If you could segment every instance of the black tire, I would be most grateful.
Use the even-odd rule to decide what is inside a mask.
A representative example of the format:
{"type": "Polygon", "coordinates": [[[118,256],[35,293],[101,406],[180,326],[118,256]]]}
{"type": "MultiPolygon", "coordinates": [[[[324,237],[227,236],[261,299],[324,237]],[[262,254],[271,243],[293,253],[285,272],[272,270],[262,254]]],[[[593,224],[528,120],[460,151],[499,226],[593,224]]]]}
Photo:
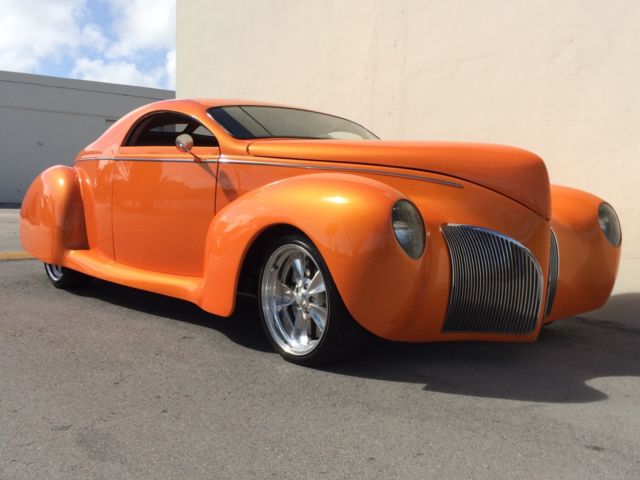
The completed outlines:
{"type": "MultiPolygon", "coordinates": [[[[260,265],[260,276],[258,286],[258,299],[261,322],[266,335],[273,347],[286,361],[305,366],[318,366],[338,362],[359,352],[365,344],[368,334],[351,316],[347,310],[332,279],[328,268],[319,252],[307,238],[301,235],[290,235],[273,241],[266,249],[260,265]],[[271,287],[276,277],[276,285],[286,285],[287,282],[279,282],[279,275],[286,279],[286,253],[290,251],[293,256],[298,248],[304,251],[312,261],[309,265],[309,277],[313,276],[313,270],[320,272],[325,290],[324,294],[313,294],[311,288],[301,293],[296,286],[285,295],[281,287],[280,293],[273,293],[277,287],[271,287]],[[284,315],[289,315],[288,325],[293,326],[292,332],[296,332],[295,327],[298,323],[298,314],[304,310],[304,299],[297,303],[304,293],[309,293],[307,307],[317,314],[318,308],[309,302],[324,295],[324,300],[316,300],[317,304],[326,306],[326,319],[322,333],[319,333],[319,322],[313,319],[314,315],[307,310],[306,319],[308,327],[304,335],[308,334],[309,344],[316,342],[310,351],[292,351],[292,343],[286,343],[294,337],[287,337],[284,315]],[[277,304],[275,299],[284,300],[294,298],[294,302],[281,309],[273,308],[277,304]],[[291,311],[295,311],[293,322],[291,316],[291,311]],[[313,338],[314,331],[319,338],[313,338]],[[282,312],[277,314],[273,311],[282,312]]],[[[304,275],[299,281],[304,285],[304,275]]],[[[292,277],[295,268],[291,267],[292,277]]]]}
{"type": "Polygon", "coordinates": [[[91,279],[91,277],[71,269],[52,264],[44,263],[45,272],[48,278],[54,287],[62,289],[72,289],[81,288],[87,285],[91,279]]]}

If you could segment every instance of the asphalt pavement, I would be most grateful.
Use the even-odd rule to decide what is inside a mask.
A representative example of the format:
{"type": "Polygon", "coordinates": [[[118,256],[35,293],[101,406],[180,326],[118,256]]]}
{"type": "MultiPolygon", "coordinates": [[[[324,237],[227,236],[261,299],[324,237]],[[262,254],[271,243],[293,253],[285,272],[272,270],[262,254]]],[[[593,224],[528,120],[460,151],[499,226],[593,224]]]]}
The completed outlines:
{"type": "Polygon", "coordinates": [[[640,321],[640,294],[614,295],[607,308],[588,318],[570,318],[545,328],[538,342],[531,344],[462,343],[411,345],[379,341],[354,360],[324,370],[292,366],[273,353],[258,327],[255,300],[241,297],[235,316],[226,319],[212,316],[185,302],[100,281],[80,291],[58,291],[47,282],[41,264],[33,260],[0,261],[0,479],[268,479],[393,479],[589,479],[640,478],[640,321]]]}

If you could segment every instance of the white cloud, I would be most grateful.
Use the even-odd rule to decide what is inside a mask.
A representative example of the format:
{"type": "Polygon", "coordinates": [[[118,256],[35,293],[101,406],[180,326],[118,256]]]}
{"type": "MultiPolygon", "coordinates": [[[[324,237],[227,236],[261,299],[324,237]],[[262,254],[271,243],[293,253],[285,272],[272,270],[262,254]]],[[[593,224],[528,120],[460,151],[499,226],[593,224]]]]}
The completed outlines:
{"type": "Polygon", "coordinates": [[[100,59],[91,59],[83,57],[77,60],[71,73],[74,77],[86,80],[91,80],[105,82],[161,88],[165,88],[163,82],[165,74],[162,67],[158,67],[148,72],[141,72],[134,63],[121,60],[107,61],[100,59]]]}
{"type": "Polygon", "coordinates": [[[113,31],[117,38],[116,42],[107,52],[108,57],[113,58],[125,57],[140,50],[169,50],[175,48],[175,0],[109,0],[110,10],[114,16],[113,31]]]}
{"type": "Polygon", "coordinates": [[[88,0],[0,0],[0,69],[25,72],[47,73],[46,68],[58,65],[56,73],[60,74],[59,65],[72,65],[69,75],[76,78],[175,89],[175,0],[99,0],[106,4],[111,14],[106,18],[92,17],[88,0]]]}
{"type": "Polygon", "coordinates": [[[6,0],[0,0],[0,65],[0,69],[28,72],[35,71],[42,60],[51,57],[58,59],[65,55],[65,51],[76,49],[79,30],[76,21],[82,14],[84,7],[84,0],[22,0],[18,1],[6,0]]]}
{"type": "Polygon", "coordinates": [[[83,47],[101,52],[106,48],[108,41],[103,32],[101,26],[91,23],[83,25],[79,40],[79,42],[83,47]]]}

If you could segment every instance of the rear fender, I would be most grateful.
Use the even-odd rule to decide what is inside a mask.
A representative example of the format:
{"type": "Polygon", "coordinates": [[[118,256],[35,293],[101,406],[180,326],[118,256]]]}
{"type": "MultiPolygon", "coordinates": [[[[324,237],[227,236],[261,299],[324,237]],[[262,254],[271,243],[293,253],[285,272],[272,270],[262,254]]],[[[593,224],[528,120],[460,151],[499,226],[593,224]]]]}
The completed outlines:
{"type": "Polygon", "coordinates": [[[41,173],[32,183],[25,195],[20,212],[20,237],[24,249],[36,258],[48,263],[62,264],[65,249],[88,249],[82,202],[77,175],[73,168],[66,166],[53,166],[41,173]]]}
{"type": "Polygon", "coordinates": [[[205,259],[205,276],[201,294],[201,307],[208,311],[227,316],[233,312],[240,273],[246,253],[259,235],[271,226],[288,225],[304,232],[319,250],[348,309],[356,320],[375,333],[383,330],[384,326],[375,324],[391,319],[400,314],[413,292],[407,285],[417,285],[416,279],[422,263],[409,258],[397,243],[391,228],[391,208],[396,201],[405,196],[389,186],[374,180],[347,174],[335,173],[302,175],[275,182],[248,193],[225,207],[217,214],[209,228],[205,259]]]}
{"type": "Polygon", "coordinates": [[[612,246],[605,237],[600,228],[598,218],[598,208],[603,200],[589,193],[567,187],[551,186],[552,212],[551,226],[557,236],[559,255],[559,273],[557,289],[551,312],[546,322],[575,315],[599,308],[607,301],[613,288],[619,264],[620,248],[612,246]]]}

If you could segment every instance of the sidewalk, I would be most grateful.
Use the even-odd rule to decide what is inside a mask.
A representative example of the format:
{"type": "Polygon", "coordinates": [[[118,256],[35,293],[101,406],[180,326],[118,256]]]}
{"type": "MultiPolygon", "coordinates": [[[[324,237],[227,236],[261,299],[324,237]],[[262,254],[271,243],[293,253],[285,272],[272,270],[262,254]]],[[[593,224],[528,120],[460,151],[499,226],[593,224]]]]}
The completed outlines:
{"type": "Polygon", "coordinates": [[[8,252],[23,252],[19,237],[19,209],[10,209],[0,208],[0,254],[5,254],[8,252]]]}

